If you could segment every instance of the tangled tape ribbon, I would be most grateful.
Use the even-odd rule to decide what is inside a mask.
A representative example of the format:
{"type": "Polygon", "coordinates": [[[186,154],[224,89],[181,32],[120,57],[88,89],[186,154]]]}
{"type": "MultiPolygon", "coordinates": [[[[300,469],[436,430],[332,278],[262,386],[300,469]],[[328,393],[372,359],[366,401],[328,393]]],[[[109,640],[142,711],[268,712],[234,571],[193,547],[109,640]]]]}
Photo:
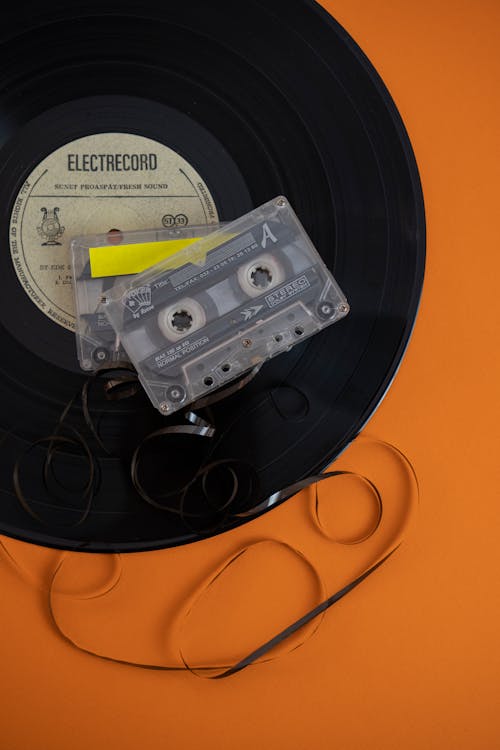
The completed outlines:
{"type": "MultiPolygon", "coordinates": [[[[344,471],[333,471],[317,475],[287,488],[282,492],[291,493],[298,484],[302,488],[315,484],[313,518],[320,531],[336,543],[349,545],[361,543],[374,534],[381,522],[383,509],[381,495],[371,480],[354,472],[344,471]],[[376,514],[374,523],[368,532],[353,539],[335,539],[326,530],[321,521],[318,487],[320,483],[341,476],[355,478],[367,485],[371,490],[376,503],[376,514]]],[[[232,665],[207,665],[191,666],[184,654],[182,643],[179,647],[179,657],[182,665],[164,665],[138,662],[109,656],[88,648],[67,634],[59,624],[54,603],[56,583],[69,553],[63,553],[52,575],[48,591],[48,610],[53,624],[60,636],[74,647],[102,660],[148,670],[177,672],[187,671],[199,677],[210,679],[221,679],[231,676],[257,662],[270,661],[277,657],[263,658],[279,645],[317,619],[317,625],[309,635],[294,645],[292,651],[302,645],[317,629],[325,612],[363,582],[390,558],[400,546],[403,538],[398,538],[375,562],[346,584],[275,635],[232,665]]],[[[300,550],[283,541],[271,539],[264,539],[247,545],[235,553],[217,569],[194,597],[183,615],[183,630],[201,598],[206,595],[217,580],[240,558],[258,545],[268,544],[277,545],[287,549],[295,555],[312,571],[324,592],[324,584],[316,569],[300,550]]],[[[75,598],[95,599],[105,596],[118,587],[122,577],[121,557],[117,552],[114,556],[116,564],[112,580],[105,588],[85,597],[70,597],[75,598]]],[[[410,473],[418,499],[419,490],[418,481],[412,465],[404,454],[395,447],[383,441],[375,441],[387,447],[401,458],[410,473]]],[[[18,570],[20,566],[6,547],[1,545],[18,570]]],[[[77,550],[85,551],[85,542],[77,550]]]]}
{"type": "MultiPolygon", "coordinates": [[[[256,367],[238,380],[209,396],[202,399],[179,416],[189,424],[172,425],[156,430],[143,438],[134,451],[130,464],[131,482],[139,497],[156,509],[176,514],[182,521],[189,531],[200,536],[215,533],[230,517],[235,499],[241,507],[252,497],[257,480],[256,473],[248,463],[237,459],[204,460],[185,485],[155,497],[146,489],[140,477],[140,465],[145,448],[153,441],[183,435],[196,438],[213,438],[216,431],[210,423],[196,414],[194,410],[207,409],[213,404],[241,390],[255,377],[260,368],[256,367]],[[233,481],[228,498],[221,503],[212,500],[207,489],[209,476],[222,468],[233,481]],[[201,489],[201,496],[207,510],[203,512],[187,511],[186,504],[198,485],[201,489]],[[253,471],[253,478],[247,482],[246,492],[242,492],[241,478],[236,471],[237,466],[248,474],[253,471]],[[178,507],[161,501],[175,496],[179,498],[178,507]],[[203,523],[199,528],[192,524],[197,519],[203,523]],[[219,519],[213,524],[214,515],[219,519]]],[[[63,448],[78,449],[86,459],[88,470],[88,478],[79,492],[84,507],[80,516],[75,522],[68,524],[49,524],[70,527],[82,525],[91,513],[92,502],[98,487],[100,475],[98,458],[91,449],[89,441],[81,432],[67,423],[70,412],[79,399],[84,422],[92,438],[102,453],[109,457],[113,455],[100,436],[90,412],[90,396],[93,385],[102,380],[105,397],[113,401],[129,398],[139,392],[140,386],[137,375],[132,365],[126,362],[118,362],[110,366],[102,367],[86,380],[82,388],[65,406],[56,424],[52,434],[29,443],[16,460],[13,471],[13,488],[15,496],[24,510],[39,523],[46,523],[43,517],[33,509],[33,503],[24,493],[21,477],[22,462],[32,451],[41,446],[48,446],[43,467],[43,484],[45,491],[59,500],[61,494],[53,489],[53,485],[74,495],[78,493],[63,484],[56,476],[54,467],[56,454],[63,448]]],[[[3,440],[16,431],[12,430],[4,434],[3,440]]]]}
{"type": "MultiPolygon", "coordinates": [[[[292,496],[311,485],[315,486],[313,516],[317,528],[332,541],[345,545],[361,544],[376,532],[382,520],[383,508],[380,492],[371,480],[355,472],[340,470],[309,476],[275,493],[250,511],[232,512],[236,498],[243,507],[253,494],[255,475],[248,473],[246,491],[242,496],[239,474],[245,462],[235,459],[211,460],[213,447],[194,475],[182,488],[168,491],[154,498],[146,489],[140,479],[140,460],[145,447],[150,441],[181,435],[212,439],[216,432],[214,426],[197,415],[195,410],[206,409],[213,403],[244,387],[258,373],[256,368],[242,379],[196,404],[182,415],[187,424],[170,425],[146,436],[134,451],[131,462],[131,481],[139,496],[158,510],[175,514],[182,519],[186,526],[200,536],[215,532],[231,516],[244,517],[292,496]],[[326,530],[321,517],[318,488],[321,483],[341,476],[355,478],[369,488],[376,502],[376,514],[373,524],[365,533],[353,539],[334,538],[326,530]],[[224,471],[230,480],[228,496],[219,502],[214,502],[208,489],[211,472],[224,471]],[[207,506],[207,513],[190,511],[185,508],[190,491],[197,486],[207,506]],[[204,519],[219,516],[219,522],[197,529],[192,522],[204,519]],[[174,495],[180,496],[179,506],[161,502],[174,495]]],[[[134,369],[127,363],[119,363],[110,368],[100,370],[87,380],[82,389],[64,408],[52,434],[30,443],[16,461],[13,473],[14,493],[25,511],[40,523],[45,521],[32,507],[22,488],[21,477],[22,461],[30,451],[41,445],[48,445],[43,473],[46,490],[52,479],[60,488],[67,489],[55,476],[54,460],[58,451],[65,448],[80,449],[88,465],[88,479],[79,490],[84,502],[83,512],[72,526],[83,524],[90,512],[99,477],[98,463],[85,437],[66,422],[68,415],[79,397],[85,423],[98,446],[107,455],[111,455],[100,437],[90,414],[89,399],[91,385],[97,380],[104,380],[105,397],[112,399],[128,398],[140,389],[134,369]]],[[[231,665],[191,667],[188,663],[181,645],[179,651],[180,665],[169,666],[135,662],[104,655],[87,648],[66,634],[58,623],[54,605],[54,586],[68,555],[64,552],[54,572],[48,591],[48,609],[55,628],[65,640],[78,649],[104,660],[141,668],[162,671],[186,671],[211,679],[221,679],[234,675],[252,664],[259,663],[277,646],[318,618],[370,576],[393,555],[401,543],[399,539],[367,568],[346,584],[236,663],[231,665]]],[[[232,565],[256,545],[274,544],[290,550],[314,573],[324,593],[324,585],[316,569],[300,550],[283,541],[268,539],[252,543],[232,555],[211,577],[184,614],[184,624],[188,621],[197,602],[232,565]]],[[[116,552],[117,570],[111,583],[103,590],[85,598],[93,599],[105,596],[118,586],[122,577],[121,558],[116,552]]],[[[411,462],[398,448],[382,441],[375,441],[391,449],[403,462],[411,474],[418,496],[419,492],[418,480],[411,462]]],[[[4,544],[0,544],[19,571],[19,566],[4,544]]],[[[83,541],[73,551],[84,551],[88,543],[83,541]]],[[[302,646],[307,637],[293,647],[302,646]]],[[[313,633],[321,622],[319,618],[313,633]]]]}

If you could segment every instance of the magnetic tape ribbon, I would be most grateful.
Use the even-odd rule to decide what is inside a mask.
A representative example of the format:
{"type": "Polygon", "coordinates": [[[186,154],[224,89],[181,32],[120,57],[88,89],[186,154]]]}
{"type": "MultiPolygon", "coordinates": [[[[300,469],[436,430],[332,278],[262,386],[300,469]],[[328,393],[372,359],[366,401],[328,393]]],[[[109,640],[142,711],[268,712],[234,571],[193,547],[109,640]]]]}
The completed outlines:
{"type": "Polygon", "coordinates": [[[134,367],[128,362],[115,362],[112,366],[106,366],[99,369],[84,382],[80,395],[83,415],[86,424],[97,444],[106,455],[110,455],[110,452],[104,444],[96,428],[90,413],[89,398],[91,385],[100,379],[105,379],[103,388],[106,398],[111,401],[126,399],[135,395],[140,391],[140,385],[138,377],[134,367]]]}
{"type": "MultiPolygon", "coordinates": [[[[6,490],[1,491],[7,494],[13,494],[25,512],[42,524],[47,524],[46,520],[32,508],[32,502],[26,496],[22,487],[21,474],[22,461],[36,448],[42,445],[48,445],[43,468],[43,484],[48,494],[53,495],[57,493],[49,487],[50,476],[53,482],[68,493],[80,494],[84,502],[84,506],[75,522],[63,525],[66,527],[71,528],[84,523],[90,513],[99,475],[99,467],[86,439],[79,431],[70,426],[64,426],[69,434],[65,435],[61,434],[61,428],[59,424],[52,434],[30,442],[18,456],[14,464],[12,475],[13,493],[6,490]],[[88,467],[88,476],[83,486],[76,490],[64,486],[55,476],[53,467],[54,457],[60,448],[80,448],[88,467]]],[[[9,436],[17,437],[15,429],[5,430],[0,442],[1,446],[9,436]]],[[[77,508],[75,512],[80,512],[77,508]]]]}
{"type": "MultiPolygon", "coordinates": [[[[84,504],[84,509],[76,522],[62,525],[66,527],[78,526],[86,520],[90,512],[99,477],[99,465],[87,441],[81,432],[66,423],[69,414],[79,397],[84,422],[96,443],[105,455],[113,456],[100,436],[90,412],[90,389],[97,380],[103,380],[103,389],[107,400],[122,400],[135,395],[140,389],[139,379],[133,366],[125,361],[102,367],[84,382],[81,390],[67,403],[58,419],[52,434],[38,439],[28,444],[15,463],[13,473],[13,484],[14,494],[22,507],[31,517],[41,523],[46,523],[42,516],[34,510],[22,487],[21,476],[22,462],[32,450],[43,445],[48,446],[43,468],[44,488],[49,495],[55,494],[49,485],[54,483],[67,492],[75,493],[56,478],[54,468],[54,457],[62,447],[80,448],[88,464],[88,478],[80,491],[84,504]]],[[[257,366],[236,381],[194,404],[182,415],[189,424],[169,425],[146,436],[138,445],[131,459],[131,482],[141,498],[157,509],[169,511],[178,515],[191,532],[200,533],[187,519],[205,519],[208,514],[188,512],[185,508],[186,497],[194,482],[201,479],[203,495],[212,511],[219,513],[225,511],[224,517],[215,525],[203,529],[203,534],[212,533],[226,520],[232,502],[238,493],[239,480],[232,465],[239,463],[232,459],[216,461],[200,467],[191,480],[182,488],[168,492],[165,496],[180,494],[180,504],[178,508],[160,503],[148,494],[140,482],[138,473],[140,458],[145,445],[152,440],[167,436],[189,435],[195,437],[212,437],[215,431],[214,427],[195,413],[193,409],[204,409],[244,388],[258,373],[261,366],[257,366]],[[229,499],[221,505],[211,503],[206,488],[208,474],[224,465],[234,484],[229,499]]],[[[10,434],[13,430],[4,434],[3,441],[10,434]]]]}
{"type": "MultiPolygon", "coordinates": [[[[108,456],[109,452],[104,445],[91,418],[89,406],[89,386],[94,377],[86,380],[81,390],[72,397],[61,412],[52,434],[37,439],[28,444],[15,461],[12,478],[14,494],[23,509],[33,518],[43,524],[47,523],[43,517],[33,509],[32,504],[26,496],[22,487],[21,468],[23,460],[37,447],[47,444],[47,451],[43,467],[43,482],[45,490],[50,495],[55,493],[49,486],[51,481],[69,493],[76,494],[73,490],[62,484],[54,474],[54,457],[61,448],[66,447],[80,448],[86,460],[88,468],[88,477],[82,488],[78,491],[82,497],[85,506],[76,522],[61,525],[71,528],[83,524],[90,514],[99,478],[99,470],[98,463],[86,439],[80,431],[67,424],[67,417],[79,397],[81,401],[82,412],[85,423],[97,443],[108,456]]],[[[110,376],[105,386],[105,392],[108,399],[123,398],[123,385],[128,385],[130,389],[136,382],[138,387],[137,377],[134,373],[132,366],[127,363],[118,363],[106,374],[110,376]],[[120,395],[116,396],[117,389],[120,389],[120,395]]],[[[2,442],[11,434],[16,435],[15,430],[5,431],[2,442]]],[[[104,373],[96,372],[94,378],[102,377],[104,373]]],[[[129,389],[127,396],[132,393],[129,389]]]]}
{"type": "MultiPolygon", "coordinates": [[[[233,675],[259,660],[278,645],[313,621],[359,585],[394,554],[401,542],[397,542],[390,550],[353,580],[325,599],[297,620],[233,665],[220,667],[204,666],[192,668],[187,662],[180,647],[179,653],[183,666],[169,666],[138,663],[106,656],[85,648],[68,637],[58,624],[53,605],[53,590],[56,579],[65,558],[63,557],[56,568],[49,589],[49,609],[54,625],[62,637],[81,650],[105,660],[143,668],[164,671],[176,671],[185,670],[214,679],[220,679],[233,675]],[[219,669],[217,674],[207,674],[219,669]]],[[[233,466],[239,462],[228,459],[210,462],[202,466],[182,491],[179,509],[164,505],[149,497],[138,480],[138,463],[141,449],[149,441],[167,435],[187,435],[212,438],[215,429],[192,410],[183,415],[189,424],[168,426],[146,436],[137,448],[132,459],[131,474],[135,488],[144,499],[155,507],[176,513],[189,525],[191,519],[203,517],[203,514],[187,512],[184,507],[187,492],[194,482],[200,480],[206,500],[210,506],[210,499],[206,489],[208,473],[218,467],[224,467],[232,479],[232,488],[226,501],[211,508],[217,512],[228,513],[238,491],[239,481],[233,466]]],[[[95,461],[87,442],[78,431],[65,425],[66,418],[76,400],[77,395],[65,406],[53,434],[30,443],[15,465],[13,480],[15,493],[23,508],[35,519],[45,522],[31,507],[21,488],[20,473],[20,460],[39,444],[49,444],[44,471],[45,480],[58,448],[62,446],[80,447],[85,455],[89,468],[89,477],[81,491],[86,501],[82,514],[74,526],[83,523],[91,510],[96,474],[95,461]],[[61,435],[63,429],[70,430],[70,436],[61,435]]],[[[377,501],[376,521],[368,532],[354,540],[332,540],[342,544],[358,544],[374,534],[382,520],[382,499],[377,487],[366,477],[350,471],[331,471],[300,480],[271,495],[261,504],[247,513],[235,514],[239,516],[252,515],[312,485],[316,486],[314,519],[319,529],[325,534],[319,512],[318,485],[326,480],[341,476],[356,477],[368,485],[377,501]]],[[[95,378],[107,377],[107,392],[118,398],[137,382],[131,365],[124,363],[96,373],[95,378]]],[[[205,590],[239,557],[256,544],[265,542],[283,545],[299,556],[315,571],[314,567],[301,552],[285,542],[274,540],[265,540],[247,546],[231,557],[208,583],[205,590]]],[[[82,406],[85,422],[101,447],[109,454],[102,442],[91,419],[88,401],[91,380],[87,380],[81,393],[82,406]]],[[[391,444],[378,441],[394,450],[410,469],[418,492],[418,480],[412,465],[404,454],[391,444]]],[[[231,388],[232,393],[246,385],[257,373],[256,368],[231,388]]],[[[216,399],[226,397],[217,392],[193,408],[205,408],[216,399]]],[[[87,543],[76,546],[75,551],[84,551],[87,543]]],[[[117,586],[121,577],[121,572],[112,587],[117,586]]],[[[164,496],[173,495],[177,490],[168,492],[164,496]]],[[[216,527],[203,531],[213,533],[216,527]]],[[[110,592],[108,587],[100,596],[110,592]]]]}
{"type": "MultiPolygon", "coordinates": [[[[335,604],[356,588],[386,562],[396,551],[403,541],[399,538],[386,552],[360,574],[275,635],[232,665],[214,666],[203,665],[195,667],[190,666],[184,655],[181,642],[179,653],[183,666],[140,663],[105,655],[84,646],[68,635],[59,624],[54,606],[54,587],[67,553],[63,554],[52,576],[48,591],[48,607],[50,616],[57,631],[68,643],[82,651],[102,660],[148,670],[178,672],[187,671],[197,676],[213,679],[222,679],[236,674],[266,656],[270,651],[322,615],[335,604]]],[[[354,544],[362,542],[375,533],[382,519],[382,498],[377,488],[369,479],[353,472],[345,471],[334,471],[310,477],[284,489],[283,493],[289,496],[295,492],[297,488],[304,489],[312,484],[316,484],[315,503],[315,520],[323,534],[326,533],[319,520],[318,505],[318,484],[332,478],[346,475],[360,479],[372,489],[377,503],[377,515],[376,520],[370,532],[356,539],[347,541],[333,540],[341,544],[354,544]]],[[[191,614],[198,601],[231,565],[250,549],[259,544],[268,543],[280,545],[290,550],[301,558],[314,573],[324,592],[322,580],[312,564],[301,551],[280,540],[267,539],[258,541],[244,547],[229,558],[211,577],[186,611],[184,617],[184,624],[191,614]]],[[[402,459],[412,476],[418,499],[419,493],[419,483],[413,466],[405,454],[391,444],[378,440],[377,442],[390,448],[402,459]]],[[[94,599],[104,596],[117,587],[122,577],[122,568],[120,563],[118,573],[114,575],[110,585],[95,595],[76,598],[94,599]]],[[[0,544],[16,567],[20,569],[19,565],[0,539],[0,544]]],[[[83,542],[75,551],[84,550],[87,543],[83,542]]],[[[304,639],[294,646],[294,651],[308,639],[304,639]]],[[[115,559],[120,562],[121,556],[116,553],[115,559]]]]}
{"type": "MultiPolygon", "coordinates": [[[[231,513],[233,501],[238,498],[239,505],[244,507],[256,488],[257,474],[251,465],[239,459],[208,460],[213,451],[209,451],[193,475],[183,486],[172,489],[154,497],[145,488],[139,477],[140,462],[143,450],[148,443],[163,438],[184,435],[199,438],[213,438],[216,431],[212,425],[195,413],[194,409],[205,408],[245,387],[256,375],[260,368],[255,367],[235,383],[195,403],[182,415],[188,424],[169,425],[145,436],[137,446],[132,456],[130,467],[131,480],[135,490],[142,499],[156,509],[178,515],[188,530],[201,537],[215,533],[232,516],[239,518],[251,517],[298,492],[315,481],[322,481],[325,475],[304,479],[272,494],[250,510],[231,513]],[[212,502],[207,488],[208,476],[223,469],[231,479],[231,488],[227,499],[223,502],[212,502]],[[186,507],[187,499],[197,482],[201,487],[201,496],[207,507],[207,513],[188,511],[186,507]],[[208,521],[215,514],[222,514],[218,521],[201,528],[192,525],[195,519],[208,521]],[[246,494],[242,497],[240,491],[242,467],[248,473],[246,494]],[[179,506],[166,504],[160,500],[175,496],[179,497],[179,506]],[[236,473],[239,466],[240,476],[236,473]]],[[[30,444],[16,462],[13,474],[14,492],[23,509],[39,522],[44,523],[43,518],[33,510],[23,492],[20,477],[21,460],[35,447],[48,443],[48,450],[44,465],[44,487],[49,494],[49,470],[54,480],[53,459],[58,449],[64,446],[76,446],[81,448],[87,460],[90,476],[81,491],[85,506],[80,518],[69,526],[79,525],[85,521],[89,514],[98,476],[98,463],[94,458],[88,443],[80,432],[64,424],[69,412],[80,394],[84,420],[95,441],[107,455],[111,455],[101,439],[90,414],[89,401],[89,388],[94,381],[105,378],[104,389],[107,399],[120,399],[129,397],[139,386],[137,375],[132,365],[126,361],[98,369],[84,384],[81,391],[70,400],[59,417],[53,435],[39,439],[30,444]],[[65,428],[71,433],[68,437],[60,434],[65,428]]]]}
{"type": "Polygon", "coordinates": [[[44,480],[47,486],[47,475],[49,467],[52,463],[54,452],[60,445],[77,447],[81,447],[87,460],[89,471],[88,479],[81,491],[85,504],[83,511],[75,523],[70,524],[71,527],[78,526],[86,520],[90,512],[94,495],[96,471],[94,458],[87,443],[81,434],[73,428],[68,428],[73,433],[73,437],[58,434],[54,434],[31,442],[15,463],[13,473],[13,483],[15,495],[23,508],[30,516],[41,523],[45,523],[44,519],[34,510],[26,497],[22,488],[20,476],[20,469],[22,458],[26,457],[35,447],[49,443],[49,450],[44,467],[44,480]]]}
{"type": "Polygon", "coordinates": [[[256,366],[242,377],[229,385],[195,402],[182,416],[189,424],[170,425],[159,429],[148,435],[139,443],[132,456],[130,472],[133,486],[143,500],[158,510],[169,512],[179,516],[187,528],[195,534],[212,534],[218,530],[227,519],[234,501],[237,497],[242,505],[251,493],[252,485],[250,481],[244,500],[239,493],[241,483],[235,469],[236,465],[250,467],[246,462],[236,459],[222,459],[208,462],[203,460],[190,480],[181,487],[169,490],[155,497],[148,493],[139,477],[140,461],[143,450],[150,441],[162,438],[183,435],[212,439],[216,431],[214,426],[199,416],[196,411],[200,409],[206,409],[215,403],[234,394],[246,386],[259,372],[261,366],[256,366]],[[206,488],[209,475],[216,470],[222,468],[231,476],[232,484],[228,498],[222,503],[213,503],[206,488]],[[185,510],[185,506],[190,492],[197,482],[201,482],[202,497],[206,502],[209,514],[185,510]],[[195,519],[207,519],[214,513],[223,514],[217,523],[198,529],[191,523],[195,519]],[[179,507],[168,505],[159,500],[179,495],[179,507]]]}
{"type": "MultiPolygon", "coordinates": [[[[104,386],[106,397],[111,400],[128,397],[139,389],[139,383],[133,367],[126,362],[116,364],[106,372],[96,372],[68,402],[63,409],[57,421],[52,434],[37,439],[29,443],[18,456],[15,462],[12,475],[13,493],[25,512],[40,523],[47,524],[44,518],[33,509],[32,503],[26,496],[22,486],[21,471],[23,460],[38,447],[46,445],[47,450],[43,467],[43,485],[48,495],[58,494],[50,484],[54,485],[68,493],[81,495],[84,506],[82,512],[75,522],[61,525],[70,528],[81,525],[88,518],[99,479],[99,465],[90,447],[89,443],[81,431],[67,424],[67,418],[76,401],[80,398],[83,417],[87,427],[97,443],[106,454],[110,455],[99,435],[90,414],[89,403],[89,389],[92,381],[106,374],[108,378],[104,386]],[[76,491],[66,486],[56,477],[54,467],[54,458],[61,448],[79,448],[87,462],[88,476],[82,488],[76,491]]],[[[17,428],[4,431],[0,444],[3,444],[9,435],[17,436],[17,428]]]]}

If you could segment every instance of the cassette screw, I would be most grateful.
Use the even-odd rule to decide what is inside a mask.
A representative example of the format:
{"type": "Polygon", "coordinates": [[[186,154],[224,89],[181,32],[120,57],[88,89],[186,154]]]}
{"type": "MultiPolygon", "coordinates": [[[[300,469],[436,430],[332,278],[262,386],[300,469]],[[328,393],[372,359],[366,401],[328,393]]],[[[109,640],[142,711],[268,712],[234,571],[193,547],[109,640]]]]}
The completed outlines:
{"type": "Polygon", "coordinates": [[[286,206],[286,201],[285,199],[281,197],[276,201],[276,205],[279,207],[283,207],[286,206]]]}
{"type": "Polygon", "coordinates": [[[93,353],[93,357],[94,361],[100,364],[108,360],[109,358],[109,354],[107,350],[103,347],[99,347],[95,349],[93,353]]]}
{"type": "Polygon", "coordinates": [[[169,411],[169,407],[167,402],[162,402],[159,404],[159,408],[162,413],[166,413],[169,411]]]}
{"type": "Polygon", "coordinates": [[[242,340],[242,346],[245,348],[249,348],[252,344],[252,340],[247,338],[242,340]]]}
{"type": "Polygon", "coordinates": [[[350,308],[348,304],[346,303],[340,303],[337,307],[337,311],[340,313],[345,314],[349,312],[350,308]]]}

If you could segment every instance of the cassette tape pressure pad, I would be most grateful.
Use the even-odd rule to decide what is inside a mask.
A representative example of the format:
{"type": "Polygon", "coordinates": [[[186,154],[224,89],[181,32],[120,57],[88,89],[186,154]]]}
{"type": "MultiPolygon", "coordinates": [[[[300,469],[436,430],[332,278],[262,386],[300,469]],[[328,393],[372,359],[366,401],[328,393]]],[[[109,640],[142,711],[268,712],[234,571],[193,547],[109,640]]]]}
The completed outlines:
{"type": "Polygon", "coordinates": [[[346,315],[349,310],[346,298],[318,254],[285,197],[278,197],[223,228],[212,233],[142,273],[125,279],[108,293],[104,310],[135,367],[142,383],[153,403],[163,414],[170,414],[230,382],[252,368],[285,351],[346,315]]]}

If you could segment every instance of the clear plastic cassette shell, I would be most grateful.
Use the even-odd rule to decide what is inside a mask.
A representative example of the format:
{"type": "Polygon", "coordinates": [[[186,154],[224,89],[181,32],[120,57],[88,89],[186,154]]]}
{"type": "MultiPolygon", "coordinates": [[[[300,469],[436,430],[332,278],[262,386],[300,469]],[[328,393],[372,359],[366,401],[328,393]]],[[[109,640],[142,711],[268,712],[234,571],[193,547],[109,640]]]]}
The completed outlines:
{"type": "Polygon", "coordinates": [[[286,198],[278,197],[133,278],[122,279],[109,295],[105,311],[137,371],[142,384],[156,408],[168,415],[222,387],[256,366],[294,346],[345,316],[350,311],[346,298],[319,255],[286,198]]]}
{"type": "Polygon", "coordinates": [[[145,243],[149,245],[155,243],[203,237],[219,228],[221,224],[142,230],[124,232],[112,231],[106,234],[97,234],[80,236],[73,239],[71,245],[76,314],[76,337],[77,353],[81,369],[88,371],[96,371],[100,366],[110,363],[128,361],[128,357],[104,311],[103,306],[110,291],[117,282],[132,279],[135,274],[96,276],[92,275],[90,256],[91,248],[114,248],[145,243]]]}

